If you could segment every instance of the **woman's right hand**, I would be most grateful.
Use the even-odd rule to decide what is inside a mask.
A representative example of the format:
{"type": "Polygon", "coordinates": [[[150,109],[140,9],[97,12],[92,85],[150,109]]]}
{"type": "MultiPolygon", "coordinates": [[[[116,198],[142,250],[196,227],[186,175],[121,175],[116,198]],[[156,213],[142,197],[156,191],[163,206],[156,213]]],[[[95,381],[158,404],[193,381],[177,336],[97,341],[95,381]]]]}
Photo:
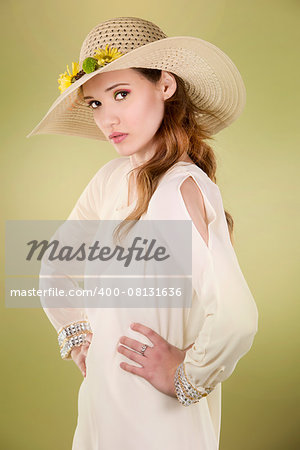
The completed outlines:
{"type": "Polygon", "coordinates": [[[86,342],[80,346],[76,346],[72,349],[70,354],[72,359],[78,367],[84,377],[86,376],[86,365],[85,363],[90,344],[92,340],[93,333],[89,332],[86,336],[86,342]]]}

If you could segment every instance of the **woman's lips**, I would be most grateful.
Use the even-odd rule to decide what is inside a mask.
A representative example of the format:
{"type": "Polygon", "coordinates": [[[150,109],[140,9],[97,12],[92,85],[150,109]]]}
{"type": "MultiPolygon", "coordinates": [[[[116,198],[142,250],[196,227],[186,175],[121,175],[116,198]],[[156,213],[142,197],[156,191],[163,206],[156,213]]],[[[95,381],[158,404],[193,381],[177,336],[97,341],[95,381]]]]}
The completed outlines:
{"type": "Polygon", "coordinates": [[[122,134],[124,135],[120,135],[112,138],[112,139],[114,143],[118,143],[122,141],[126,138],[128,134],[122,134]]]}

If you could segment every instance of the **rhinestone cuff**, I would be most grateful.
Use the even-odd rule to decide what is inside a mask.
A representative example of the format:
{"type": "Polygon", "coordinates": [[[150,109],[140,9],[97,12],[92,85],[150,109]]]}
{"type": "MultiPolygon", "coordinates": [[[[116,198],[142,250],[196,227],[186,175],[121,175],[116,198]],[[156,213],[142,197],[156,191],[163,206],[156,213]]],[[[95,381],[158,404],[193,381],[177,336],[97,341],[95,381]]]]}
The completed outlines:
{"type": "Polygon", "coordinates": [[[182,405],[188,406],[199,401],[202,397],[206,396],[214,389],[210,387],[197,389],[189,382],[185,372],[184,366],[183,362],[177,367],[174,379],[175,389],[177,398],[182,405]]]}
{"type": "Polygon", "coordinates": [[[69,359],[71,350],[75,346],[80,346],[86,342],[86,333],[78,335],[69,338],[62,347],[61,346],[60,352],[62,359],[69,359]]]}
{"type": "Polygon", "coordinates": [[[79,346],[85,343],[87,334],[92,331],[90,324],[87,320],[82,320],[84,321],[74,322],[67,326],[61,329],[58,333],[58,341],[60,348],[60,354],[63,359],[69,359],[71,350],[75,346],[79,346]]]}
{"type": "Polygon", "coordinates": [[[83,332],[92,331],[89,322],[86,320],[82,320],[84,321],[74,322],[67,326],[62,328],[58,333],[58,342],[61,347],[65,339],[71,337],[71,336],[76,334],[79,332],[83,332]]]}

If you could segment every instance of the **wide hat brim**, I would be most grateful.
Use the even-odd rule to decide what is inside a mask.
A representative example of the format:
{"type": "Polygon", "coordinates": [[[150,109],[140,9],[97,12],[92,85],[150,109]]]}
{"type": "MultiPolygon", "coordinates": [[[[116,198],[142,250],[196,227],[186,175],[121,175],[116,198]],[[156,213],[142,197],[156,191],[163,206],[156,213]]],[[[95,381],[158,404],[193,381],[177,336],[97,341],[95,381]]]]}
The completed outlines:
{"type": "Polygon", "coordinates": [[[183,79],[188,93],[192,101],[208,113],[198,115],[197,120],[210,135],[214,135],[235,121],[243,111],[246,101],[246,89],[240,73],[230,58],[221,50],[211,43],[196,37],[182,36],[164,38],[141,46],[127,53],[95,71],[84,75],[73,83],[57,98],[41,121],[37,125],[26,137],[30,137],[37,134],[56,134],[71,135],[100,140],[108,140],[93,120],[93,112],[78,94],[78,88],[90,79],[100,73],[137,67],[159,69],[174,73],[183,79]]]}

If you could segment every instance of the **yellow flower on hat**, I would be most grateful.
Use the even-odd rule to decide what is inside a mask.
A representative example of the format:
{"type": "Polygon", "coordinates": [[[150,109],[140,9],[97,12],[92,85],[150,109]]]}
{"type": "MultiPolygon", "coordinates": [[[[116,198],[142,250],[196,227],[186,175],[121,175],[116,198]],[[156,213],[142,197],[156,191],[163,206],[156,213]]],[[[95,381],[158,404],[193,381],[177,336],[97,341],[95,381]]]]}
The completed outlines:
{"type": "Polygon", "coordinates": [[[71,73],[67,64],[67,71],[61,73],[58,79],[59,86],[59,90],[63,93],[71,84],[82,76],[86,73],[90,73],[118,58],[123,55],[117,48],[111,47],[111,49],[107,43],[105,49],[99,48],[94,52],[94,57],[88,57],[83,61],[82,70],[79,70],[80,67],[78,62],[72,62],[72,71],[71,73]]]}
{"type": "Polygon", "coordinates": [[[94,52],[94,56],[98,61],[98,65],[102,67],[103,66],[118,58],[123,55],[117,48],[112,47],[110,48],[108,43],[105,48],[106,49],[99,48],[94,52]]]}
{"type": "Polygon", "coordinates": [[[72,72],[70,72],[69,67],[67,64],[67,69],[68,70],[63,73],[61,73],[58,79],[59,87],[60,92],[61,90],[61,94],[65,90],[71,85],[73,81],[73,77],[74,77],[78,74],[79,70],[79,64],[76,62],[72,62],[72,72]]]}

